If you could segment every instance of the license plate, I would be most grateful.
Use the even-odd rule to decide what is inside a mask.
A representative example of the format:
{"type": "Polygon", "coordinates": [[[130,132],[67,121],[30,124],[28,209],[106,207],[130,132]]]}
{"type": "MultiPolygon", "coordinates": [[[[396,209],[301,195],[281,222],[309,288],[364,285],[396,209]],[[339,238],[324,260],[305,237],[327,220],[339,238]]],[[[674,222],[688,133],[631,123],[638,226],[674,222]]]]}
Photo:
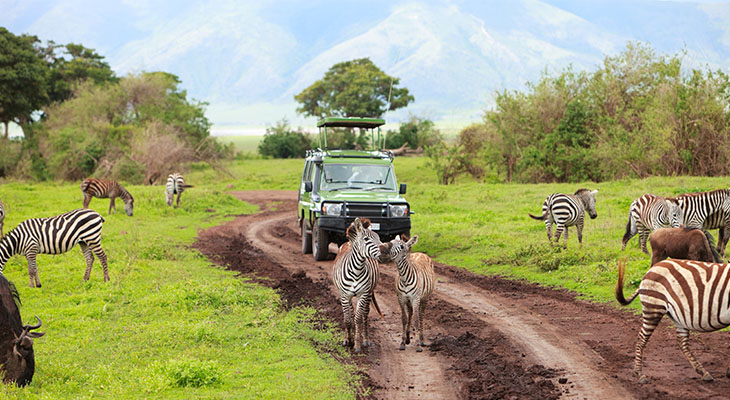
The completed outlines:
{"type": "Polygon", "coordinates": [[[380,224],[378,223],[371,223],[371,230],[380,230],[380,224]]]}

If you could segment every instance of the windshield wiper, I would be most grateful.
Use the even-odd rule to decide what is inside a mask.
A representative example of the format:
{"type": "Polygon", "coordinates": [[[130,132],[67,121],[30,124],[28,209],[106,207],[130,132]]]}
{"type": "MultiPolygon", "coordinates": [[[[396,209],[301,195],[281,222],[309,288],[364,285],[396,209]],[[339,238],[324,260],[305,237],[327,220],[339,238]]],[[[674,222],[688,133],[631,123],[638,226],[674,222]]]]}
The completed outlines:
{"type": "Polygon", "coordinates": [[[347,186],[349,187],[341,187],[332,189],[328,189],[328,191],[336,191],[349,189],[360,190],[364,188],[360,187],[353,187],[347,186]]]}
{"type": "Polygon", "coordinates": [[[381,190],[387,190],[394,191],[394,189],[390,187],[383,186],[379,186],[377,187],[371,187],[363,190],[366,190],[364,191],[381,190]]]}

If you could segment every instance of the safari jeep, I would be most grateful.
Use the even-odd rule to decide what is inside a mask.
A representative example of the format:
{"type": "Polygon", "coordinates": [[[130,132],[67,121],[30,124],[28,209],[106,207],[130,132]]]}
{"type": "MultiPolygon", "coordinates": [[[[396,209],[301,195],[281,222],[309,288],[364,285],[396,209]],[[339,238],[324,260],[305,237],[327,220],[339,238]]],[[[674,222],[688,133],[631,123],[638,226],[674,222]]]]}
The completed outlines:
{"type": "Polygon", "coordinates": [[[345,231],[356,217],[367,218],[371,220],[371,229],[379,234],[382,241],[392,240],[396,235],[410,232],[410,206],[402,196],[406,191],[406,183],[398,185],[394,169],[392,152],[383,149],[385,139],[379,128],[385,124],[384,120],[371,118],[326,118],[319,121],[319,149],[307,151],[298,197],[298,219],[301,231],[303,254],[313,253],[314,259],[320,261],[329,258],[328,247],[330,241],[340,245],[347,241],[345,231]],[[349,128],[369,131],[372,150],[331,150],[327,148],[327,128],[349,128]]]}

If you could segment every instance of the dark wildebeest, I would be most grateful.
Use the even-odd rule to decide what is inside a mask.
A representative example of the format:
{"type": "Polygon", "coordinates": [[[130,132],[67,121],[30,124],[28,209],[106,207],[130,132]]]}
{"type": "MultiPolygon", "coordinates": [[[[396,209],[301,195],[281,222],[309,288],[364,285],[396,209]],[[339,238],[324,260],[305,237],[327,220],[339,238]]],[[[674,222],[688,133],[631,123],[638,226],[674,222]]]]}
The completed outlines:
{"type": "Polygon", "coordinates": [[[13,382],[20,386],[24,386],[30,383],[34,374],[35,365],[34,360],[33,339],[45,335],[41,332],[30,332],[41,327],[41,320],[37,317],[38,325],[23,325],[18,307],[20,301],[18,293],[13,285],[0,273],[0,298],[3,302],[0,306],[0,365],[0,371],[4,373],[3,382],[13,382]]]}
{"type": "Polygon", "coordinates": [[[713,244],[713,240],[709,232],[696,228],[659,228],[650,235],[649,239],[652,250],[651,266],[669,257],[676,259],[686,259],[700,261],[721,263],[722,261],[713,244]]]}

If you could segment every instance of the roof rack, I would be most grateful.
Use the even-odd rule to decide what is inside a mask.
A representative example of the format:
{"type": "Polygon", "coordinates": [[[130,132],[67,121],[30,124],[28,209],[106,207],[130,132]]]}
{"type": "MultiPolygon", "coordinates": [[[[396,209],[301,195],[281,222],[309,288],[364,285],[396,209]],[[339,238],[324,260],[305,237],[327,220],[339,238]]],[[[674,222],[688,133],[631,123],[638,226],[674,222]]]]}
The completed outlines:
{"type": "Polygon", "coordinates": [[[328,117],[320,120],[317,124],[319,131],[319,148],[328,150],[327,137],[327,128],[352,128],[367,129],[371,130],[370,146],[372,150],[381,149],[385,147],[385,135],[382,134],[380,127],[385,124],[385,120],[380,118],[341,117],[328,117]]]}
{"type": "Polygon", "coordinates": [[[384,149],[378,150],[371,150],[367,151],[361,150],[341,150],[323,149],[319,148],[306,151],[306,157],[314,156],[336,158],[354,158],[377,159],[388,159],[393,162],[394,156],[393,151],[384,149]]]}

